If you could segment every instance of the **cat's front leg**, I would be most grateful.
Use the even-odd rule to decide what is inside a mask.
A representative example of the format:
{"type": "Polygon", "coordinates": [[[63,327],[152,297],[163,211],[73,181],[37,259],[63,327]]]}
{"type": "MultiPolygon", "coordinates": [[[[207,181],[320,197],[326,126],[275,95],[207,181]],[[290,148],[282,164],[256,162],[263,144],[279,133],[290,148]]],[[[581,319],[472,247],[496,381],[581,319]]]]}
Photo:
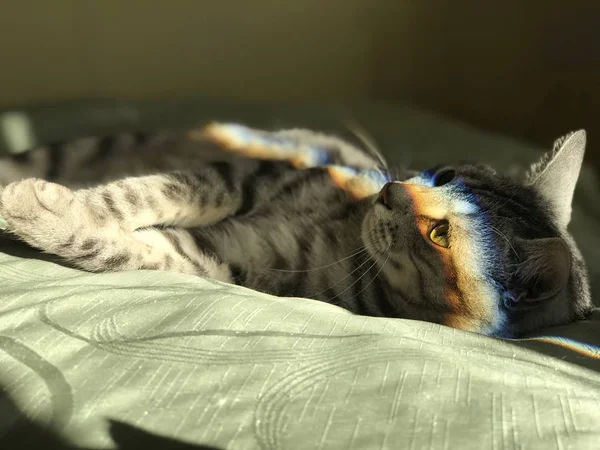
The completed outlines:
{"type": "Polygon", "coordinates": [[[29,244],[45,252],[55,254],[86,270],[96,272],[147,269],[167,270],[204,276],[230,282],[229,270],[217,261],[200,253],[191,258],[176,250],[172,237],[155,230],[148,230],[138,236],[115,210],[110,208],[111,201],[100,203],[92,202],[89,191],[73,191],[63,186],[37,179],[29,179],[7,185],[0,194],[0,214],[8,224],[7,230],[29,244]]]}
{"type": "Polygon", "coordinates": [[[86,203],[98,210],[103,210],[121,223],[122,227],[132,231],[142,228],[154,226],[172,226],[189,228],[214,224],[235,213],[240,207],[242,202],[241,183],[242,173],[233,173],[237,168],[226,163],[207,165],[200,170],[192,172],[179,172],[127,178],[89,189],[77,191],[77,195],[86,203]]]}

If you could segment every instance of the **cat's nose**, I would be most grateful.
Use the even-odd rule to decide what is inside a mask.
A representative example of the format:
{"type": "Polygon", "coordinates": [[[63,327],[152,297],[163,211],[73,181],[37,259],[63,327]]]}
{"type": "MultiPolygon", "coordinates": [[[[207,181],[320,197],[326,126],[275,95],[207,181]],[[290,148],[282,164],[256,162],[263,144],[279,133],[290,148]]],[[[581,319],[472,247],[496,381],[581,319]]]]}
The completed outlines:
{"type": "Polygon", "coordinates": [[[378,196],[378,200],[377,201],[382,204],[389,207],[388,205],[389,197],[390,197],[389,188],[390,183],[388,181],[383,187],[380,191],[378,196]]]}
{"type": "Polygon", "coordinates": [[[378,198],[378,202],[390,209],[395,209],[402,206],[406,205],[410,200],[409,196],[401,183],[387,182],[380,191],[378,198]]]}

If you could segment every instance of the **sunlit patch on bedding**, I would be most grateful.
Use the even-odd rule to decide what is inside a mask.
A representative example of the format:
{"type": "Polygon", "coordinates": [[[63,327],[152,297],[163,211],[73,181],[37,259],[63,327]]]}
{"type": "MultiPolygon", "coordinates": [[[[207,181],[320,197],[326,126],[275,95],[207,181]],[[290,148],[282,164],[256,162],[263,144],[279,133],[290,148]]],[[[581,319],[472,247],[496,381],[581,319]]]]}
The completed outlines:
{"type": "Polygon", "coordinates": [[[529,338],[517,339],[507,339],[514,342],[525,341],[535,341],[542,342],[558,346],[574,352],[586,357],[600,360],[600,347],[570,338],[567,337],[543,335],[545,336],[538,336],[529,338]]]}

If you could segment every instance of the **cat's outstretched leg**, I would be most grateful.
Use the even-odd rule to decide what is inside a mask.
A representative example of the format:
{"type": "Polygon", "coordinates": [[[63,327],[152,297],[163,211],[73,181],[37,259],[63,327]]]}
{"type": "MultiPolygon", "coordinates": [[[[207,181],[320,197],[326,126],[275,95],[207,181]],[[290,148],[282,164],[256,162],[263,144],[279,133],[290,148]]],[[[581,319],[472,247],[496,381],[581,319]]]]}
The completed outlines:
{"type": "Polygon", "coordinates": [[[197,172],[180,172],[127,178],[100,186],[75,192],[76,197],[101,214],[115,218],[125,230],[132,231],[142,228],[156,226],[171,226],[187,228],[210,225],[216,223],[233,214],[240,208],[242,201],[241,184],[235,181],[234,176],[243,174],[233,173],[235,167],[226,163],[209,165],[197,172]]]}
{"type": "Polygon", "coordinates": [[[0,215],[7,221],[9,231],[29,244],[42,250],[62,257],[79,267],[91,271],[115,271],[141,269],[160,269],[201,275],[229,282],[229,271],[227,266],[202,253],[190,245],[191,236],[183,230],[158,230],[147,227],[163,226],[190,227],[212,224],[234,213],[242,202],[239,188],[217,169],[210,167],[203,172],[191,174],[178,173],[126,179],[87,190],[73,191],[63,186],[37,179],[30,179],[10,184],[1,193],[0,215]]]}

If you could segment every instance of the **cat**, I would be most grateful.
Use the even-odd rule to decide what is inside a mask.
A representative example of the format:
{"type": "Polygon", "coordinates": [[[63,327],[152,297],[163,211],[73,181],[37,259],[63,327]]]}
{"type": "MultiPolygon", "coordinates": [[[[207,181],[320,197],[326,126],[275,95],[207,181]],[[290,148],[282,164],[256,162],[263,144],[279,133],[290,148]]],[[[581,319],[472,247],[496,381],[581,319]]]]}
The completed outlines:
{"type": "Polygon", "coordinates": [[[421,172],[386,169],[385,161],[338,137],[301,129],[266,131],[234,125],[215,124],[197,132],[149,135],[135,134],[103,138],[86,138],[39,148],[0,161],[0,212],[11,234],[44,252],[55,254],[79,269],[95,272],[147,269],[173,271],[196,275],[284,297],[306,297],[338,305],[356,314],[421,320],[497,337],[518,337],[549,326],[585,318],[592,310],[586,265],[568,229],[572,199],[583,160],[586,138],[584,130],[566,135],[520,179],[499,174],[486,165],[465,163],[440,166],[421,172]]]}

